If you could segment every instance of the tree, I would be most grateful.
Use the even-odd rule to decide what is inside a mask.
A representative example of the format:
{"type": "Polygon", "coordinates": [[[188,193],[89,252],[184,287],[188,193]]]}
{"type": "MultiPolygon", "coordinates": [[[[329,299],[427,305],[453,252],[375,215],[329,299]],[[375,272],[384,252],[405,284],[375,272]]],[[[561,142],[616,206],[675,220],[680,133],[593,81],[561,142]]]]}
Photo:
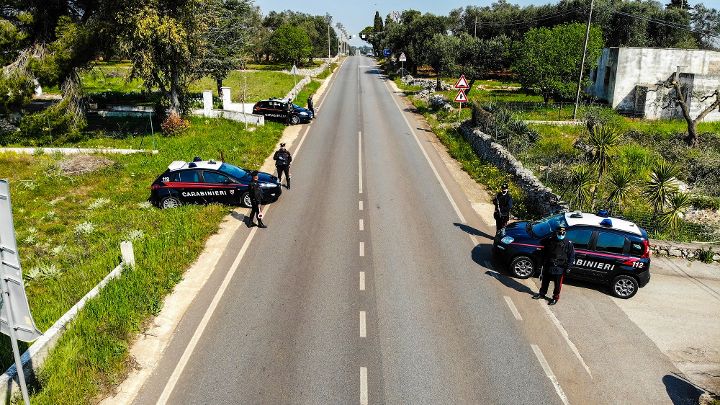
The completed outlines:
{"type": "Polygon", "coordinates": [[[472,91],[475,81],[485,75],[488,71],[501,69],[508,64],[512,47],[510,38],[503,35],[489,39],[475,38],[466,33],[460,33],[462,45],[458,50],[457,65],[462,71],[457,72],[466,76],[469,80],[469,89],[465,92],[468,96],[472,91]]]}
{"type": "Polygon", "coordinates": [[[698,4],[691,10],[691,25],[694,31],[699,46],[706,49],[716,49],[720,48],[720,42],[718,39],[720,36],[720,12],[715,9],[706,7],[702,4],[698,4]]]}
{"type": "Polygon", "coordinates": [[[579,165],[573,169],[569,185],[572,193],[571,203],[575,206],[581,209],[585,207],[587,203],[591,198],[593,182],[593,172],[585,165],[579,165]]]}
{"type": "Polygon", "coordinates": [[[608,201],[616,206],[621,211],[622,207],[629,199],[634,186],[634,180],[630,171],[624,168],[623,169],[612,171],[609,176],[610,194],[609,192],[608,201]]]}
{"type": "Polygon", "coordinates": [[[614,149],[618,144],[621,137],[620,133],[613,128],[606,125],[595,125],[589,132],[588,142],[592,150],[592,155],[591,162],[597,170],[597,178],[593,189],[591,201],[591,211],[594,210],[595,197],[602,181],[602,178],[609,166],[614,149]]]}
{"type": "MultiPolygon", "coordinates": [[[[570,99],[575,95],[578,74],[582,57],[585,32],[585,24],[576,23],[558,26],[551,29],[543,28],[530,30],[525,35],[518,51],[519,56],[513,68],[518,75],[520,82],[524,88],[541,94],[546,103],[551,99],[563,98],[570,99]]],[[[589,71],[596,66],[602,47],[602,34],[599,28],[592,26],[590,31],[585,70],[589,71]]],[[[590,83],[585,79],[585,88],[590,83]]]]}
{"type": "Polygon", "coordinates": [[[189,83],[200,76],[200,63],[204,56],[207,27],[213,22],[214,15],[206,2],[202,0],[127,0],[125,9],[118,16],[118,20],[123,28],[122,39],[126,51],[133,65],[131,76],[142,78],[148,91],[157,88],[165,95],[168,117],[179,117],[186,108],[186,96],[189,83]]]}
{"type": "Polygon", "coordinates": [[[273,48],[273,55],[277,60],[285,62],[290,62],[298,65],[302,59],[310,56],[312,51],[312,46],[309,38],[307,34],[302,28],[286,23],[282,25],[273,33],[270,41],[273,48]]]}
{"type": "Polygon", "coordinates": [[[672,195],[678,192],[678,181],[677,177],[680,171],[677,167],[664,161],[659,161],[653,167],[649,178],[645,183],[643,193],[652,205],[656,216],[662,211],[672,195]]]}
{"type": "Polygon", "coordinates": [[[442,74],[450,71],[454,65],[458,50],[462,45],[462,41],[459,37],[440,34],[436,34],[427,45],[427,52],[424,62],[432,66],[436,73],[436,90],[441,91],[442,89],[440,82],[442,74]]]}
{"type": "Polygon", "coordinates": [[[716,109],[720,108],[720,90],[716,90],[704,95],[697,92],[691,92],[686,85],[682,84],[677,71],[666,81],[658,85],[671,90],[663,96],[664,102],[663,109],[675,109],[679,107],[688,128],[688,133],[685,140],[688,145],[694,147],[698,146],[699,141],[697,135],[697,124],[701,121],[711,112],[716,109]],[[702,103],[714,98],[714,101],[706,105],[694,119],[692,117],[690,113],[690,103],[692,97],[702,103]]]}
{"type": "Polygon", "coordinates": [[[242,62],[243,57],[251,51],[251,40],[259,29],[260,17],[260,8],[254,7],[251,0],[216,0],[210,3],[217,22],[207,30],[205,38],[206,46],[205,56],[202,62],[201,69],[202,73],[213,77],[216,82],[218,95],[220,95],[223,82],[230,70],[237,68],[242,62]]]}
{"type": "Polygon", "coordinates": [[[692,206],[690,198],[686,193],[676,192],[669,196],[667,203],[667,208],[660,213],[658,217],[658,221],[663,228],[667,228],[673,231],[678,229],[685,211],[692,206]]]}
{"type": "Polygon", "coordinates": [[[376,12],[374,17],[373,32],[378,33],[383,31],[384,29],[383,21],[378,10],[376,12]]]}

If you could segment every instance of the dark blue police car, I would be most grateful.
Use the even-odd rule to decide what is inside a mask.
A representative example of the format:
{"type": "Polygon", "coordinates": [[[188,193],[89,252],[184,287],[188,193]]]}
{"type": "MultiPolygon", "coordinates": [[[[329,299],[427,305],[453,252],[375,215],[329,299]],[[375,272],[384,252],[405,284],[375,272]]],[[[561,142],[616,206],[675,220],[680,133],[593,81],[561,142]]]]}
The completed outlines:
{"type": "MultiPolygon", "coordinates": [[[[186,204],[197,204],[220,203],[220,204],[250,206],[249,185],[251,180],[250,171],[238,167],[224,162],[206,161],[199,160],[193,162],[175,161],[170,164],[167,170],[152,183],[150,201],[155,205],[161,208],[171,208],[186,204]]],[[[281,194],[281,187],[278,178],[268,173],[259,172],[258,179],[263,192],[263,204],[277,201],[281,194]]]]}
{"type": "Polygon", "coordinates": [[[270,99],[257,102],[253,107],[253,114],[258,115],[263,115],[266,119],[278,121],[293,125],[310,122],[314,117],[313,113],[307,109],[280,99],[270,99]]]}
{"type": "Polygon", "coordinates": [[[524,279],[535,275],[541,264],[542,241],[552,236],[554,231],[562,225],[567,229],[567,238],[572,241],[575,248],[576,258],[567,275],[568,278],[603,283],[609,285],[613,296],[626,299],[635,295],[639,288],[646,285],[650,278],[650,258],[649,241],[646,231],[633,223],[622,219],[585,213],[575,212],[557,214],[535,222],[516,222],[508,225],[495,236],[493,247],[493,256],[508,266],[513,276],[524,279]]]}

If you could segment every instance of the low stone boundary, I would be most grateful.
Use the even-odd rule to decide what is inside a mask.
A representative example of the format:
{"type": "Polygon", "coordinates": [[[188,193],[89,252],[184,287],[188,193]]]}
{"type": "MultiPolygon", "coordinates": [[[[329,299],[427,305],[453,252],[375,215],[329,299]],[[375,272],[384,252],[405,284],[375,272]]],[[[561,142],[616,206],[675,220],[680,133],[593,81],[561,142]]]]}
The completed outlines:
{"type": "Polygon", "coordinates": [[[232,110],[220,110],[215,109],[211,110],[193,110],[191,114],[198,116],[202,116],[210,118],[223,118],[239,122],[246,122],[253,125],[262,126],[264,125],[264,116],[251,114],[232,110]]]}
{"type": "Polygon", "coordinates": [[[548,214],[560,211],[569,211],[569,206],[558,195],[553,193],[551,189],[547,187],[534,175],[532,171],[526,168],[503,146],[493,141],[492,137],[471,126],[469,120],[460,126],[459,130],[470,144],[475,152],[480,158],[513,175],[517,184],[524,192],[533,207],[542,213],[548,214]]]}
{"type": "Polygon", "coordinates": [[[0,153],[7,152],[22,154],[33,154],[38,153],[53,154],[57,153],[65,155],[102,153],[109,154],[120,154],[125,155],[139,153],[147,153],[158,154],[159,150],[147,150],[125,149],[103,148],[43,148],[40,147],[36,148],[0,148],[0,153]]]}
{"type": "Polygon", "coordinates": [[[716,263],[720,263],[720,245],[707,243],[687,243],[657,240],[650,240],[650,249],[653,254],[663,256],[682,258],[689,260],[700,260],[701,251],[710,251],[712,261],[716,263]]]}

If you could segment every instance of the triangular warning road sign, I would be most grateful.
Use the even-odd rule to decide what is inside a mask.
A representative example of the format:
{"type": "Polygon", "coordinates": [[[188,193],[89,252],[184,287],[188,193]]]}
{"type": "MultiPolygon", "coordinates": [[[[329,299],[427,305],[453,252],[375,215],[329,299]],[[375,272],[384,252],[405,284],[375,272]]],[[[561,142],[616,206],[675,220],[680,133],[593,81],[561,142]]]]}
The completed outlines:
{"type": "Polygon", "coordinates": [[[465,94],[463,90],[459,90],[459,91],[454,101],[459,103],[468,102],[467,96],[465,94]]]}
{"type": "Polygon", "coordinates": [[[457,82],[454,87],[457,89],[469,89],[469,86],[467,81],[464,75],[461,75],[461,76],[457,82]]]}

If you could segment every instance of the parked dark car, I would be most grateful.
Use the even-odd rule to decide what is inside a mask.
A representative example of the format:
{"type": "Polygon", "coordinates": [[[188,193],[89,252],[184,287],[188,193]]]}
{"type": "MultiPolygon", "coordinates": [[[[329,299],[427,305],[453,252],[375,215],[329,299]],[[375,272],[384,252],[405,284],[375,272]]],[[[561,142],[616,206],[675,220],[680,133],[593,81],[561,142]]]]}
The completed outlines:
{"type": "MultiPolygon", "coordinates": [[[[174,161],[169,166],[167,170],[152,183],[150,201],[160,208],[171,208],[186,204],[201,204],[218,203],[236,206],[250,207],[250,200],[248,186],[251,180],[250,171],[241,168],[224,162],[206,161],[196,161],[192,162],[174,161]]],[[[276,176],[264,172],[259,172],[258,179],[263,190],[263,205],[277,201],[281,194],[281,187],[276,176]]]]}
{"type": "Polygon", "coordinates": [[[598,215],[578,212],[557,214],[535,222],[517,222],[509,224],[495,236],[493,247],[493,256],[507,266],[510,273],[515,277],[525,279],[537,274],[541,263],[542,242],[553,235],[554,231],[561,225],[566,227],[568,239],[572,241],[575,248],[576,257],[566,277],[573,279],[579,279],[609,285],[613,296],[626,299],[635,295],[640,287],[644,287],[650,280],[650,252],[647,232],[633,223],[622,219],[609,217],[602,212],[598,215]]]}
{"type": "Polygon", "coordinates": [[[253,106],[253,114],[259,115],[263,115],[266,119],[278,121],[293,125],[310,122],[314,117],[313,113],[307,109],[280,99],[261,100],[253,106]]]}

